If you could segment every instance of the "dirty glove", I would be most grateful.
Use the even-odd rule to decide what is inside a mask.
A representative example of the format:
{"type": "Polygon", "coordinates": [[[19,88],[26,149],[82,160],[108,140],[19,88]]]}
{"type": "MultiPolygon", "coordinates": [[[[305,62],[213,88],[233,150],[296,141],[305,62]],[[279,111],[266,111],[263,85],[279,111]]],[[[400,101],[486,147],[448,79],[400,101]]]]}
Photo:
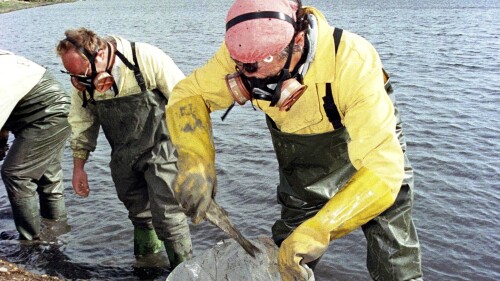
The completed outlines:
{"type": "Polygon", "coordinates": [[[190,216],[193,223],[197,224],[205,218],[207,210],[215,193],[216,180],[215,169],[215,152],[213,144],[212,132],[209,112],[203,100],[200,96],[192,96],[167,106],[167,125],[172,141],[178,152],[178,173],[173,185],[174,193],[178,201],[185,210],[186,215],[190,216]]]}
{"type": "Polygon", "coordinates": [[[361,168],[341,190],[325,204],[323,208],[313,217],[307,220],[297,227],[289,237],[281,244],[278,255],[278,263],[281,276],[283,281],[307,280],[307,273],[303,265],[313,261],[321,257],[327,249],[330,241],[341,237],[369,221],[391,206],[394,202],[395,198],[389,186],[371,171],[365,168],[361,168]]]}
{"type": "Polygon", "coordinates": [[[5,129],[2,129],[0,132],[0,161],[2,161],[6,155],[7,150],[8,152],[9,147],[8,143],[7,143],[9,135],[9,131],[5,129]]]}

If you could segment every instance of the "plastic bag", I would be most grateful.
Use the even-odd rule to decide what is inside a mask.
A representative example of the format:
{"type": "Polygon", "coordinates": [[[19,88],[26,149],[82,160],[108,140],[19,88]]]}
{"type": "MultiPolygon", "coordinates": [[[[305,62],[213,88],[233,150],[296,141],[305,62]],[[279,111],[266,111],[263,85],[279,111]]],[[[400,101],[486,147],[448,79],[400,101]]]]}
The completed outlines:
{"type": "MultiPolygon", "coordinates": [[[[250,241],[262,251],[257,254],[255,258],[251,257],[237,242],[231,239],[223,240],[201,254],[188,261],[186,261],[177,266],[169,275],[166,280],[169,281],[212,281],[227,280],[250,281],[281,281],[280,275],[277,262],[278,249],[271,238],[261,237],[250,241]]],[[[312,276],[308,281],[314,281],[314,277],[311,270],[309,269],[312,276]]]]}

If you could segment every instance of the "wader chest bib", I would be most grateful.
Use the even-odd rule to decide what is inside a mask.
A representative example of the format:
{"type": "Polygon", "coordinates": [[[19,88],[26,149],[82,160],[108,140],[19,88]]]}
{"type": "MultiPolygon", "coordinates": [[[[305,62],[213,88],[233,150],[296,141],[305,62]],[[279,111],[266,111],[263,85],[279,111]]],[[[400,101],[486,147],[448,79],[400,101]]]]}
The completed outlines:
{"type": "Polygon", "coordinates": [[[116,171],[121,165],[132,166],[136,163],[140,156],[149,151],[157,144],[159,144],[168,139],[165,118],[165,110],[166,100],[161,94],[147,90],[138,94],[106,100],[96,101],[96,107],[99,119],[104,133],[112,149],[111,158],[111,168],[116,171]]]}
{"type": "Polygon", "coordinates": [[[278,245],[302,222],[316,214],[339,190],[354,174],[356,170],[351,164],[348,156],[347,145],[349,137],[345,127],[334,131],[320,134],[304,135],[285,133],[278,130],[272,120],[267,116],[267,122],[271,135],[279,166],[280,183],[278,187],[278,200],[282,206],[282,212],[281,219],[276,222],[273,227],[273,237],[278,245]]]}

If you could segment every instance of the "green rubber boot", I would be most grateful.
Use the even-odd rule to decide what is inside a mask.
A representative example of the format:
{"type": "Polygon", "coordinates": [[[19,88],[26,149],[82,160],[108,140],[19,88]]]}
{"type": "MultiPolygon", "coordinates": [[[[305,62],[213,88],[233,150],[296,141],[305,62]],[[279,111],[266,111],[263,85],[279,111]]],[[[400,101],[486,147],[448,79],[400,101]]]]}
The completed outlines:
{"type": "Polygon", "coordinates": [[[170,263],[171,269],[174,269],[178,265],[184,261],[192,259],[192,243],[190,235],[186,235],[188,236],[183,237],[172,242],[168,241],[165,241],[165,247],[170,263]]]}
{"type": "Polygon", "coordinates": [[[139,256],[143,256],[149,254],[153,254],[157,253],[161,251],[163,247],[163,241],[159,240],[154,229],[146,229],[142,228],[134,227],[134,255],[139,256]]]}

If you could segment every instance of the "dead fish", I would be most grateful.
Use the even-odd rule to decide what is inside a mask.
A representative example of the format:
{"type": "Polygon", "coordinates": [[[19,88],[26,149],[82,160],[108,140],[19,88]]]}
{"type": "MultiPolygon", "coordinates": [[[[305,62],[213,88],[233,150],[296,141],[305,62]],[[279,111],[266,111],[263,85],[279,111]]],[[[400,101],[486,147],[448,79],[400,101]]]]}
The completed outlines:
{"type": "Polygon", "coordinates": [[[255,258],[255,254],[260,252],[260,250],[241,234],[234,226],[230,221],[228,213],[213,200],[212,201],[206,213],[206,219],[216,226],[222,230],[229,236],[238,242],[244,249],[250,255],[255,258]]]}

